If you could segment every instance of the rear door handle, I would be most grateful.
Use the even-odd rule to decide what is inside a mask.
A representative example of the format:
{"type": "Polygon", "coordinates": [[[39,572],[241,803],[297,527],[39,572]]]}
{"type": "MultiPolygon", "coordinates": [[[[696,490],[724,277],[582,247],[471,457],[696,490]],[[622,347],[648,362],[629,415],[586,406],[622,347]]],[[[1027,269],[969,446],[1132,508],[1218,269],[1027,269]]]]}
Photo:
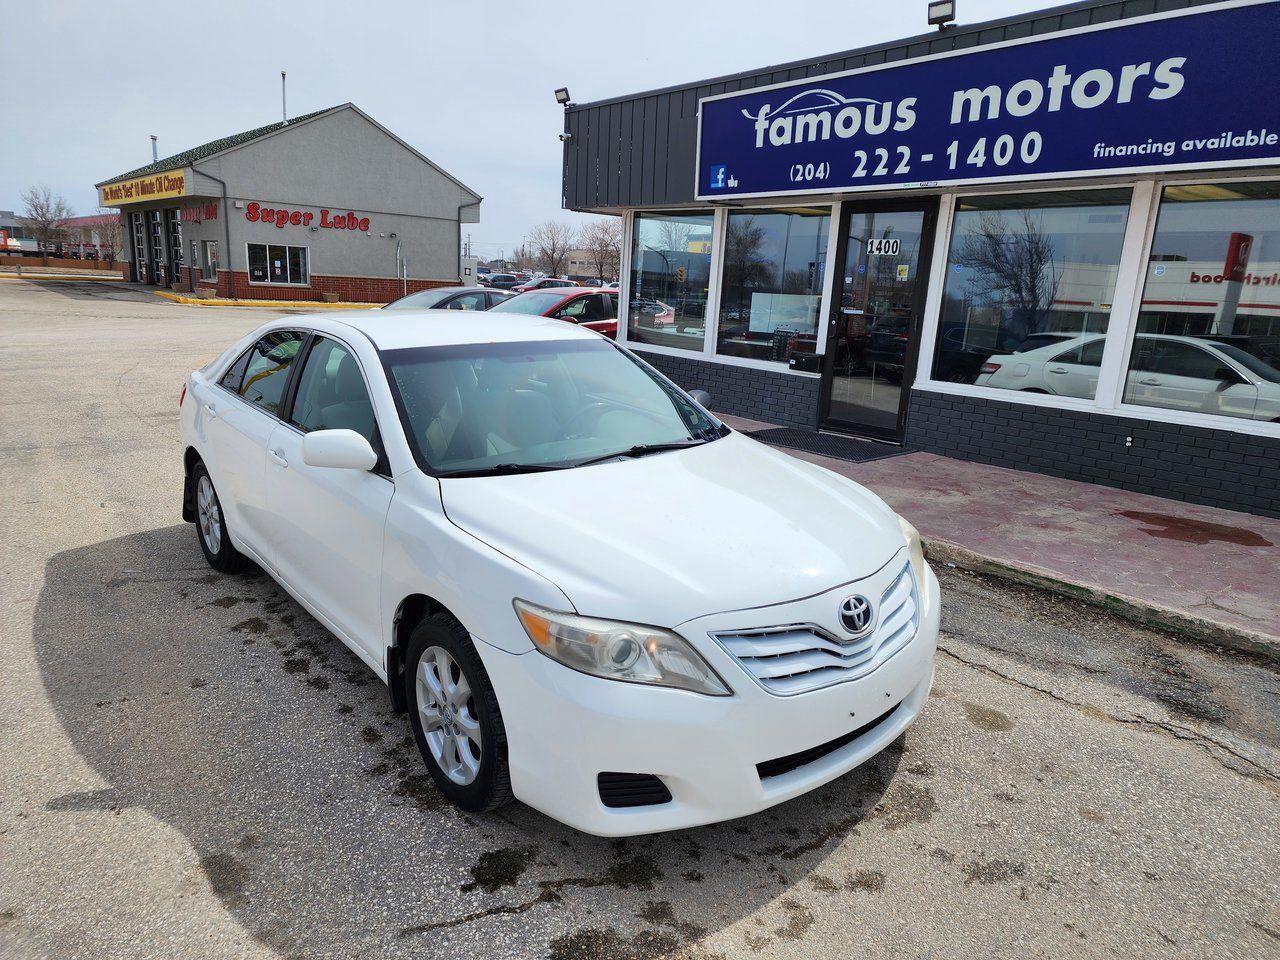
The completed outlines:
{"type": "Polygon", "coordinates": [[[1155,378],[1146,378],[1138,381],[1141,385],[1160,385],[1161,381],[1155,378]]]}
{"type": "Polygon", "coordinates": [[[1053,374],[1066,374],[1068,371],[1064,368],[1058,367],[1060,368],[1052,368],[1048,371],[1053,374]]]}
{"type": "Polygon", "coordinates": [[[215,419],[217,416],[217,409],[210,404],[207,403],[203,405],[204,414],[210,419],[215,419]]]}
{"type": "Polygon", "coordinates": [[[274,450],[268,450],[270,455],[277,463],[283,467],[288,467],[288,461],[278,452],[274,450]]]}

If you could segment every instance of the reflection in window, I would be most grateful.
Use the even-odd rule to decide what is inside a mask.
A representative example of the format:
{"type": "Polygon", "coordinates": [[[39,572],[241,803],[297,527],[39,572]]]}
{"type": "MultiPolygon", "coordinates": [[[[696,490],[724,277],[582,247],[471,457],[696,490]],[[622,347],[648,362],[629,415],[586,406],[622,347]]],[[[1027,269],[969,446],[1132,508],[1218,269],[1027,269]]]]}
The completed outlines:
{"type": "Polygon", "coordinates": [[[1125,402],[1193,412],[1270,421],[1280,418],[1280,248],[1280,182],[1171,185],[1163,191],[1124,393],[1125,402]]]}
{"type": "Polygon", "coordinates": [[[289,369],[302,343],[302,334],[295,331],[276,331],[266,335],[250,350],[248,363],[239,392],[246,399],[273,414],[277,412],[288,377],[289,369]]]}
{"type": "Polygon", "coordinates": [[[1067,364],[1060,358],[1066,350],[1089,346],[1088,357],[1099,356],[1110,313],[1131,195],[1127,189],[960,198],[957,202],[932,376],[938,380],[1092,399],[1097,389],[1097,369],[1086,364],[1067,364]]]}
{"type": "Polygon", "coordinates": [[[705,317],[711,258],[713,223],[712,215],[636,214],[631,259],[628,337],[630,341],[701,351],[704,339],[705,317]]]}
{"type": "Polygon", "coordinates": [[[734,210],[729,213],[726,233],[722,291],[718,323],[717,354],[783,362],[793,352],[811,352],[817,333],[827,246],[830,211],[820,208],[797,208],[790,210],[734,210]]]}

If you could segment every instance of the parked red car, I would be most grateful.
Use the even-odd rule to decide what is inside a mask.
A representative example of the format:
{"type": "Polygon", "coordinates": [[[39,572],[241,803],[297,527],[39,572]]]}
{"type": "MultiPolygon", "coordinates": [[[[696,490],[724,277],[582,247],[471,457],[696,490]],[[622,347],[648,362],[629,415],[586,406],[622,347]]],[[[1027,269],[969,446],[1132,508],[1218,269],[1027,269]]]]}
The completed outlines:
{"type": "Polygon", "coordinates": [[[491,308],[489,312],[508,312],[549,317],[569,321],[596,331],[612,339],[616,339],[618,328],[618,306],[617,291],[601,288],[570,287],[542,289],[521,293],[491,308]]]}

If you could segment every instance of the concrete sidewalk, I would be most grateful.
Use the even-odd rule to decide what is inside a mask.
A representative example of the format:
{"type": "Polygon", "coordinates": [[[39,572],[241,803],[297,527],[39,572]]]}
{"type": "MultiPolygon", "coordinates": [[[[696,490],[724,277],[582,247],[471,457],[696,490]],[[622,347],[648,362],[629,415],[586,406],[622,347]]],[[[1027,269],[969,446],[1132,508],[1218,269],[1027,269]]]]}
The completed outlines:
{"type": "MultiPolygon", "coordinates": [[[[1280,658],[1280,521],[1079,482],[952,459],[928,453],[912,453],[859,464],[789,449],[791,455],[814,462],[868,486],[919,528],[932,561],[995,574],[1087,599],[1140,622],[1166,627],[1214,643],[1280,658]]],[[[773,426],[726,415],[729,425],[748,431],[773,426]]]]}

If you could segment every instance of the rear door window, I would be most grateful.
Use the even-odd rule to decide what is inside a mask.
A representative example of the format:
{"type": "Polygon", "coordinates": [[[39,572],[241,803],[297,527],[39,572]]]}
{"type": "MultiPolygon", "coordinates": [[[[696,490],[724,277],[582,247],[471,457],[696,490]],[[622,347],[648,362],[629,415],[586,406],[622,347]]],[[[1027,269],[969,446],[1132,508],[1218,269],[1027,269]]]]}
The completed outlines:
{"type": "Polygon", "coordinates": [[[221,386],[235,393],[239,394],[245,371],[253,351],[252,348],[243,353],[228,369],[219,382],[221,386]]]}
{"type": "Polygon", "coordinates": [[[300,331],[274,331],[261,338],[248,353],[249,360],[244,372],[243,381],[238,393],[245,399],[273,415],[277,415],[293,362],[304,339],[300,331]]]}
{"type": "Polygon", "coordinates": [[[482,290],[459,295],[450,300],[447,308],[453,310],[487,310],[486,297],[482,290]]]}

